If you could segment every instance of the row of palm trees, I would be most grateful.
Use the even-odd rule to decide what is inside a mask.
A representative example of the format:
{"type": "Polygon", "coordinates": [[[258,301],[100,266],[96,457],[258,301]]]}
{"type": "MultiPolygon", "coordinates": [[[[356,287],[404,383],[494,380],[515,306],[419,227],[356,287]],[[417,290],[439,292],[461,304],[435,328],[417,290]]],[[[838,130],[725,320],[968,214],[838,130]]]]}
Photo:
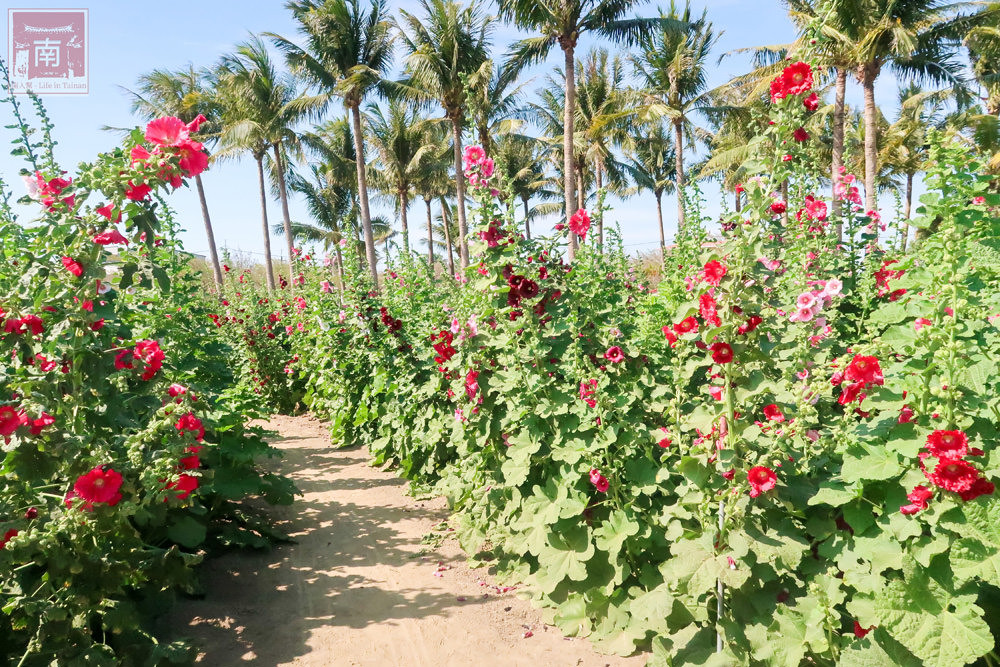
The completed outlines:
{"type": "MultiPolygon", "coordinates": [[[[344,270],[337,242],[363,238],[365,260],[377,285],[377,241],[391,235],[394,226],[382,218],[372,218],[370,195],[391,201],[400,221],[403,248],[410,250],[409,206],[414,199],[423,198],[427,213],[428,259],[433,267],[435,250],[464,269],[469,263],[462,148],[467,131],[495,158],[515,201],[522,203],[526,234],[537,217],[589,206],[600,191],[625,196],[650,191],[657,202],[661,249],[665,246],[662,195],[677,192],[677,224],[683,227],[685,215],[683,188],[691,176],[718,179],[726,188],[741,180],[741,168],[766,105],[768,84],[784,60],[807,46],[811,26],[821,25],[818,43],[808,43],[822,88],[833,87],[833,105],[825,105],[811,122],[816,149],[831,166],[831,183],[844,164],[865,175],[866,209],[877,210],[877,192],[905,179],[907,214],[928,128],[932,123],[978,141],[992,156],[998,155],[1000,3],[980,3],[970,14],[936,0],[783,0],[800,37],[785,45],[755,49],[756,66],[747,74],[710,89],[708,80],[720,36],[706,16],[672,3],[652,18],[634,16],[643,0],[498,0],[498,18],[489,15],[482,0],[420,0],[419,11],[390,16],[385,0],[291,0],[286,5],[299,27],[297,40],[268,32],[240,44],[211,68],[145,74],[132,94],[135,111],[147,116],[169,113],[188,121],[200,112],[211,120],[214,160],[251,155],[257,164],[268,286],[274,287],[267,208],[268,187],[282,204],[280,230],[291,262],[295,238],[319,240],[337,249],[339,270],[344,270]],[[874,102],[874,83],[886,67],[913,81],[947,84],[946,90],[903,88],[900,117],[892,124],[883,117],[874,102]],[[557,43],[565,58],[531,100],[519,82],[526,67],[542,61],[557,43]],[[513,44],[500,64],[491,52],[492,31],[499,19],[531,35],[513,44]],[[628,48],[625,55],[594,47],[581,58],[576,55],[580,37],[588,33],[628,48]],[[293,223],[287,209],[290,189],[303,197],[314,223],[293,223]],[[846,88],[851,75],[860,83],[865,105],[855,113],[846,104],[846,88]],[[970,80],[986,90],[985,109],[971,103],[970,80]],[[402,75],[390,79],[397,49],[403,50],[402,75]],[[692,149],[707,147],[707,157],[695,164],[685,157],[692,149]],[[440,203],[439,224],[434,225],[431,203],[440,203]],[[269,48],[284,56],[284,68],[273,60],[269,48]],[[335,102],[343,104],[344,117],[333,112],[335,102]],[[972,78],[960,54],[968,52],[972,78]]],[[[216,279],[222,280],[203,187],[197,182],[216,279]]],[[[596,215],[598,241],[603,242],[603,220],[596,215]]],[[[570,237],[569,254],[574,255],[577,239],[570,237]]]]}

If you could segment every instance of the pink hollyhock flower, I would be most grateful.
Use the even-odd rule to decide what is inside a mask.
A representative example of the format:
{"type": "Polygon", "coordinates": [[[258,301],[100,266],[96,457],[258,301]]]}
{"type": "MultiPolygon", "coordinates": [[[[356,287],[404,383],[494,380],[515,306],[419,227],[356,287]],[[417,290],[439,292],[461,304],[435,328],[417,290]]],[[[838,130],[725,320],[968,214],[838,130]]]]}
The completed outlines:
{"type": "Polygon", "coordinates": [[[932,321],[926,318],[920,317],[915,320],[914,325],[915,330],[919,331],[924,328],[932,326],[932,321]]]}
{"type": "Polygon", "coordinates": [[[797,298],[796,304],[800,308],[812,308],[817,302],[816,296],[811,292],[802,292],[797,298]]]}
{"type": "Polygon", "coordinates": [[[581,238],[581,240],[585,240],[586,235],[590,227],[591,221],[589,215],[586,210],[581,208],[575,213],[571,217],[569,221],[569,226],[570,230],[581,238]]]}
{"type": "Polygon", "coordinates": [[[709,386],[708,390],[713,399],[717,401],[721,401],[723,397],[724,387],[718,386],[709,386]]]}
{"type": "Polygon", "coordinates": [[[779,407],[775,404],[769,404],[762,409],[765,416],[769,421],[784,422],[785,418],[779,407]]]}
{"type": "Polygon", "coordinates": [[[813,319],[814,315],[814,312],[812,308],[796,308],[795,312],[789,317],[789,321],[800,322],[807,322],[813,319]]]}
{"type": "Polygon", "coordinates": [[[178,164],[181,169],[187,177],[194,177],[207,170],[209,157],[203,150],[203,144],[193,141],[186,141],[178,146],[178,153],[179,157],[178,164]]]}
{"type": "Polygon", "coordinates": [[[120,491],[123,480],[121,474],[111,469],[104,470],[104,466],[98,466],[78,478],[66,499],[67,506],[73,506],[73,499],[79,499],[83,502],[82,509],[89,511],[98,503],[114,507],[122,498],[120,491]]]}
{"type": "Polygon", "coordinates": [[[453,318],[450,328],[451,333],[456,335],[460,332],[461,328],[461,324],[457,318],[453,318]]]}
{"type": "Polygon", "coordinates": [[[621,348],[618,346],[612,346],[603,354],[604,358],[613,363],[618,363],[623,362],[625,358],[621,348]]]}
{"type": "Polygon", "coordinates": [[[137,145],[130,150],[130,158],[133,165],[137,162],[144,162],[152,157],[151,153],[142,145],[137,145]]]}
{"type": "Polygon", "coordinates": [[[465,169],[468,169],[475,165],[479,165],[486,157],[485,151],[481,146],[475,145],[465,146],[463,153],[465,169]]]}
{"type": "Polygon", "coordinates": [[[113,228],[98,234],[93,237],[93,241],[97,244],[101,245],[120,244],[127,244],[129,243],[128,239],[121,234],[117,229],[113,228]]]}
{"type": "Polygon", "coordinates": [[[322,281],[320,285],[322,293],[331,293],[333,290],[331,283],[328,281],[322,281]]]}
{"type": "Polygon", "coordinates": [[[466,324],[467,328],[469,332],[469,338],[474,337],[478,335],[478,329],[475,315],[471,315],[466,324]]]}
{"type": "Polygon", "coordinates": [[[701,317],[706,323],[717,327],[721,326],[721,321],[717,313],[717,304],[711,293],[707,292],[700,295],[699,300],[699,313],[701,317]]]}
{"type": "Polygon", "coordinates": [[[67,256],[63,256],[61,259],[63,265],[73,276],[78,277],[82,276],[84,269],[82,265],[76,260],[67,256]]]}
{"type": "Polygon", "coordinates": [[[928,508],[928,502],[933,496],[933,491],[922,485],[917,485],[911,492],[907,494],[907,499],[911,501],[909,505],[900,506],[900,512],[907,515],[911,515],[928,508]]]}
{"type": "Polygon", "coordinates": [[[133,355],[135,359],[143,361],[146,366],[141,378],[146,381],[151,380],[154,375],[159,371],[165,358],[165,354],[161,349],[157,341],[151,340],[141,340],[137,342],[133,355]]]}
{"type": "Polygon", "coordinates": [[[188,123],[186,127],[190,133],[194,133],[198,132],[201,124],[207,122],[208,120],[204,115],[198,114],[192,121],[188,123]]]}
{"type": "Polygon", "coordinates": [[[819,199],[815,199],[812,195],[808,195],[805,200],[805,205],[804,209],[807,215],[807,218],[811,220],[824,221],[827,217],[827,207],[825,202],[819,199]]]}
{"type": "Polygon", "coordinates": [[[751,487],[749,495],[753,498],[758,497],[762,492],[766,492],[776,487],[776,475],[773,470],[765,466],[753,466],[748,472],[747,477],[751,487]]]}
{"type": "Polygon", "coordinates": [[[495,165],[493,159],[489,158],[485,158],[480,164],[480,176],[484,179],[489,179],[493,174],[495,170],[495,165]]]}
{"type": "Polygon", "coordinates": [[[609,482],[596,468],[590,470],[590,480],[598,492],[602,493],[606,493],[609,488],[609,482]]]}
{"type": "Polygon", "coordinates": [[[145,134],[145,140],[151,143],[166,146],[176,146],[189,139],[190,130],[186,124],[178,118],[170,116],[158,118],[148,123],[145,134]]]}
{"type": "Polygon", "coordinates": [[[842,291],[843,285],[841,281],[832,277],[826,281],[823,288],[822,293],[825,296],[831,297],[839,295],[842,291]]]}

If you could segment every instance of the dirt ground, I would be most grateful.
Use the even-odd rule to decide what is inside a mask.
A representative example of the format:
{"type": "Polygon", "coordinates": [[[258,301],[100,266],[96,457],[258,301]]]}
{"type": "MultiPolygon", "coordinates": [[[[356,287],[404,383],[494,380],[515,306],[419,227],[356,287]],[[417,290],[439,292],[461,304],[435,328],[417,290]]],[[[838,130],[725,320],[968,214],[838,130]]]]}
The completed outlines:
{"type": "Polygon", "coordinates": [[[304,495],[293,506],[275,510],[280,526],[297,541],[262,553],[236,552],[208,561],[203,567],[206,599],[180,601],[164,620],[172,637],[189,637],[203,648],[199,663],[215,667],[232,665],[361,666],[618,666],[639,667],[645,660],[639,656],[626,659],[596,653],[585,639],[564,638],[556,628],[543,624],[541,614],[514,592],[497,587],[484,568],[471,570],[453,538],[435,546],[420,542],[448,514],[442,499],[421,502],[405,494],[405,481],[369,466],[365,449],[333,450],[324,425],[309,417],[276,417],[268,426],[280,434],[273,442],[285,455],[276,468],[292,478],[304,495]]]}

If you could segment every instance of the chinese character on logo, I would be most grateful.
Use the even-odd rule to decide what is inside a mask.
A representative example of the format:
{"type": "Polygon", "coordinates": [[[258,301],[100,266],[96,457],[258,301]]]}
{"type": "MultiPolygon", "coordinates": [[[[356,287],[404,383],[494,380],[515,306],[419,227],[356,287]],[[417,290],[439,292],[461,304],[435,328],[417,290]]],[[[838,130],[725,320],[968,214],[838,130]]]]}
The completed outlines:
{"type": "Polygon", "coordinates": [[[8,9],[9,42],[8,61],[10,67],[11,89],[16,95],[31,92],[38,94],[88,94],[88,9],[8,9]]]}

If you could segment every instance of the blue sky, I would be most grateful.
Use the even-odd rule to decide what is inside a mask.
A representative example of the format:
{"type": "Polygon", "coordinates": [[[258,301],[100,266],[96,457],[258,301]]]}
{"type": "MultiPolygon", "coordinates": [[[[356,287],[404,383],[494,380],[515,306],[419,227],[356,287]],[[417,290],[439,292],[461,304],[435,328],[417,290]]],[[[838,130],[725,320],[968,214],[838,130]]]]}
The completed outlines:
{"type": "MultiPolygon", "coordinates": [[[[113,2],[104,0],[88,2],[90,29],[90,94],[85,96],[47,96],[43,98],[56,127],[57,159],[71,175],[77,163],[88,160],[115,143],[116,137],[99,129],[103,126],[131,126],[140,122],[130,115],[128,99],[119,86],[132,87],[139,75],[152,69],[210,65],[249,34],[270,31],[294,38],[295,26],[282,2],[201,0],[174,11],[157,2],[113,2]]],[[[218,245],[245,252],[261,253],[263,246],[254,162],[247,160],[214,165],[203,177],[218,245]]],[[[724,32],[718,44],[718,54],[743,47],[787,42],[794,38],[793,29],[778,0],[691,0],[696,13],[705,8],[716,29],[724,32]]],[[[651,194],[619,202],[607,220],[622,222],[625,243],[633,251],[654,249],[658,243],[655,204],[651,194]]],[[[182,239],[186,248],[202,254],[208,246],[194,188],[178,190],[170,201],[184,230],[182,239]]],[[[17,171],[24,165],[2,148],[0,152],[0,174],[19,197],[24,192],[17,171]]],[[[710,85],[720,84],[749,67],[744,56],[728,57],[711,72],[710,85]]],[[[561,62],[562,54],[556,47],[546,64],[529,72],[529,91],[543,84],[545,72],[561,62]]],[[[876,96],[885,110],[894,107],[895,83],[888,74],[881,79],[876,96]]],[[[519,35],[516,30],[500,24],[493,36],[497,56],[519,35]]],[[[673,233],[676,206],[670,197],[663,202],[668,236],[673,233]]],[[[720,211],[718,189],[707,184],[708,214],[720,211]]],[[[419,4],[410,0],[390,0],[391,7],[419,13],[419,4]]],[[[861,92],[852,81],[848,88],[848,103],[859,104],[861,92]]],[[[303,207],[293,199],[291,206],[292,219],[308,219],[303,207]]],[[[81,3],[30,3],[31,8],[60,8],[81,3]]],[[[276,201],[268,208],[272,223],[279,220],[280,208],[276,201]]],[[[651,2],[640,14],[655,15],[657,3],[651,2]]],[[[277,254],[285,244],[275,237],[272,242],[277,254]]],[[[421,202],[411,213],[423,220],[421,202]]],[[[419,232],[414,239],[416,248],[424,248],[419,232]]],[[[7,29],[5,17],[3,53],[6,57],[7,29]]],[[[595,43],[582,40],[581,53],[595,43]]],[[[1,129],[4,143],[10,138],[10,131],[1,129]]],[[[4,109],[4,125],[11,115],[4,109]]]]}

